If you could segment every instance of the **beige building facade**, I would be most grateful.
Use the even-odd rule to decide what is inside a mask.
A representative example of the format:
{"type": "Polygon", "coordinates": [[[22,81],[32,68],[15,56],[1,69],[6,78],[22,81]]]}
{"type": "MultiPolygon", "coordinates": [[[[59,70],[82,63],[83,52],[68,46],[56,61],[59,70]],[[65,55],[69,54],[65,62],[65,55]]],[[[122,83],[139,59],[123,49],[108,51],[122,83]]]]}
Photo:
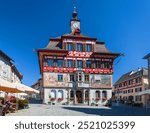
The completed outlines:
{"type": "Polygon", "coordinates": [[[138,68],[138,69],[127,73],[121,76],[119,80],[114,84],[113,92],[114,92],[115,99],[120,101],[124,103],[124,102],[129,104],[133,104],[137,105],[146,106],[146,101],[145,96],[140,94],[141,92],[145,91],[148,87],[148,70],[145,68],[138,68]]]}
{"type": "MultiPolygon", "coordinates": [[[[11,83],[21,83],[21,81],[23,77],[23,76],[18,70],[15,65],[13,60],[6,54],[2,51],[0,49],[0,78],[7,81],[11,83]]],[[[4,95],[4,92],[0,92],[0,97],[4,97],[5,93],[4,95]]],[[[15,94],[13,95],[17,95],[19,94],[15,94]]]]}
{"type": "Polygon", "coordinates": [[[55,38],[51,38],[47,46],[44,48],[37,49],[38,58],[39,62],[40,70],[42,76],[43,82],[44,95],[43,102],[45,103],[62,104],[66,103],[73,104],[84,104],[88,105],[95,104],[102,105],[108,101],[112,96],[112,85],[113,87],[112,81],[114,69],[114,60],[121,54],[117,53],[114,53],[108,50],[105,45],[105,42],[98,41],[97,38],[89,37],[81,33],[80,25],[80,21],[78,18],[77,10],[73,10],[72,17],[70,21],[70,30],[71,32],[55,38]]]}
{"type": "Polygon", "coordinates": [[[34,88],[34,89],[39,91],[39,95],[38,93],[31,94],[33,95],[31,97],[37,100],[43,100],[44,96],[44,94],[43,83],[42,78],[39,78],[37,82],[32,85],[31,87],[34,88]]]}

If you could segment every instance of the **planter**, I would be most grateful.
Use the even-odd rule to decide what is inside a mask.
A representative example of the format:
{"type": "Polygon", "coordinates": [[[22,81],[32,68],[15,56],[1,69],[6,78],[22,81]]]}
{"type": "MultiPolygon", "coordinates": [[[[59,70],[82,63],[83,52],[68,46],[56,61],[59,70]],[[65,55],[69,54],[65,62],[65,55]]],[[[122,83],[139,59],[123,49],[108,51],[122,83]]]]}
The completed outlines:
{"type": "Polygon", "coordinates": [[[63,98],[58,98],[58,102],[60,102],[64,100],[63,98]]]}
{"type": "Polygon", "coordinates": [[[57,99],[55,98],[51,98],[50,101],[55,101],[57,99]]]}
{"type": "Polygon", "coordinates": [[[100,101],[102,99],[100,98],[96,98],[95,101],[100,101]]]}

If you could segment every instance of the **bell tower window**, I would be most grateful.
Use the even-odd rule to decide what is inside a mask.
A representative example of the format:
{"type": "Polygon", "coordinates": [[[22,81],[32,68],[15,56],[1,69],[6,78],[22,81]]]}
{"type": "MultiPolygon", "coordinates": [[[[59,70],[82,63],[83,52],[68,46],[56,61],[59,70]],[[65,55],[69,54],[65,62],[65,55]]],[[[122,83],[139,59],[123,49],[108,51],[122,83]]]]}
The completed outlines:
{"type": "Polygon", "coordinates": [[[92,45],[90,44],[86,44],[86,52],[92,52],[92,45]]]}

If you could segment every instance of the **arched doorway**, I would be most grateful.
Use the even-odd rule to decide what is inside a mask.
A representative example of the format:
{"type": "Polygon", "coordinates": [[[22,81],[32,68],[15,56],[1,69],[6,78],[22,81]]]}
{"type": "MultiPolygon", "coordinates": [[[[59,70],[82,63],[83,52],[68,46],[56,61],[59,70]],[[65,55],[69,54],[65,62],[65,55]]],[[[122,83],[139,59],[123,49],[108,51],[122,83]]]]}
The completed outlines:
{"type": "Polygon", "coordinates": [[[76,90],[76,98],[78,103],[82,103],[83,102],[82,97],[82,91],[78,90],[77,92],[76,90]]]}

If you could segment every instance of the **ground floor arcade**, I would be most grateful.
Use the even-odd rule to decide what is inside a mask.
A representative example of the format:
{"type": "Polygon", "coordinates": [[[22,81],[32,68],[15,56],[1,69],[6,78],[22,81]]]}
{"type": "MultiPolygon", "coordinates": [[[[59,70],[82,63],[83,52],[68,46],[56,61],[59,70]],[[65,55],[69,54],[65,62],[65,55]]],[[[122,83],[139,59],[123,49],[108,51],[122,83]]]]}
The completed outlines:
{"type": "Polygon", "coordinates": [[[49,103],[58,104],[63,104],[67,103],[72,104],[80,104],[91,105],[93,102],[93,104],[104,105],[107,101],[108,100],[112,97],[112,90],[110,89],[94,89],[86,88],[84,89],[82,88],[74,90],[75,89],[63,89],[49,88],[45,88],[44,91],[44,98],[43,102],[47,104],[49,103]]]}

